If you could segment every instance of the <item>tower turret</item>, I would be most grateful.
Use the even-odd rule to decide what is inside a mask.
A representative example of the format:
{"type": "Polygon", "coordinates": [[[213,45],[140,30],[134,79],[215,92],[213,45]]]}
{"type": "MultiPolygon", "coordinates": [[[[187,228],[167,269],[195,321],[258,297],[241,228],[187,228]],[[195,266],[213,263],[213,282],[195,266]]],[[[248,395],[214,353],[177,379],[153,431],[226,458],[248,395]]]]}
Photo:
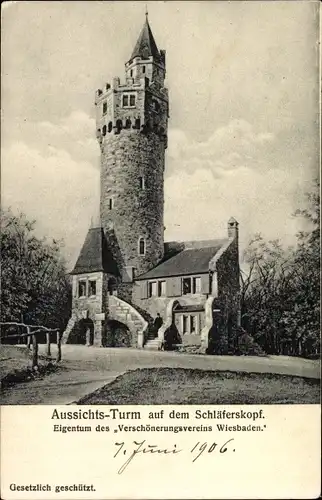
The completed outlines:
{"type": "Polygon", "coordinates": [[[148,22],[147,13],[146,16],[146,20],[142,29],[139,37],[129,60],[125,65],[126,74],[126,78],[137,80],[145,77],[156,86],[163,87],[166,72],[165,69],[165,51],[159,51],[158,49],[148,22]]]}
{"type": "Polygon", "coordinates": [[[165,52],[158,49],[147,19],[129,60],[125,65],[125,82],[121,83],[120,78],[114,78],[111,83],[96,92],[96,112],[97,136],[101,149],[101,179],[100,212],[101,224],[108,239],[113,248],[114,255],[121,272],[130,279],[134,275],[138,275],[152,268],[162,259],[164,250],[164,223],[163,219],[164,203],[164,176],[165,150],[167,146],[168,92],[164,87],[165,69],[165,52]]]}

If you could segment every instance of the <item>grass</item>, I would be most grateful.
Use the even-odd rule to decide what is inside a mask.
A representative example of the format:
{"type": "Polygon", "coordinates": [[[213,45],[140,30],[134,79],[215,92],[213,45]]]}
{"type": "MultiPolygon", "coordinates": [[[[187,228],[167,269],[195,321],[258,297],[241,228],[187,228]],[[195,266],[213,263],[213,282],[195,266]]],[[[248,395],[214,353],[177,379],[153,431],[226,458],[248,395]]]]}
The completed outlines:
{"type": "Polygon", "coordinates": [[[32,370],[31,363],[31,350],[30,350],[23,346],[20,347],[8,345],[1,345],[0,356],[0,368],[1,388],[4,389],[12,386],[18,383],[25,382],[39,378],[58,370],[58,366],[54,364],[44,356],[39,356],[39,365],[37,371],[32,370]]]}
{"type": "Polygon", "coordinates": [[[118,377],[111,383],[80,399],[77,404],[95,405],[104,404],[126,404],[131,405],[142,404],[308,404],[319,403],[320,399],[319,380],[284,375],[213,371],[207,371],[195,369],[153,368],[134,370],[118,377]]]}

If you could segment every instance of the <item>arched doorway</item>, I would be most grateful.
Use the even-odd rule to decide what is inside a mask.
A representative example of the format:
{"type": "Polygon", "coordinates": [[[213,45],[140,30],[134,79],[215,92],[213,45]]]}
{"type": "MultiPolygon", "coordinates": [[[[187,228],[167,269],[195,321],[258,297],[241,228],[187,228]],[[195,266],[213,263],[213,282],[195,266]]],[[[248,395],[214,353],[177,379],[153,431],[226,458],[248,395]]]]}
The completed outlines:
{"type": "Polygon", "coordinates": [[[105,326],[106,330],[105,341],[105,345],[109,347],[131,347],[132,340],[132,336],[130,331],[126,325],[116,320],[108,320],[105,326]]]}
{"type": "Polygon", "coordinates": [[[85,318],[78,321],[70,335],[68,339],[68,343],[70,344],[93,345],[94,337],[94,325],[93,321],[89,318],[85,318]]]}

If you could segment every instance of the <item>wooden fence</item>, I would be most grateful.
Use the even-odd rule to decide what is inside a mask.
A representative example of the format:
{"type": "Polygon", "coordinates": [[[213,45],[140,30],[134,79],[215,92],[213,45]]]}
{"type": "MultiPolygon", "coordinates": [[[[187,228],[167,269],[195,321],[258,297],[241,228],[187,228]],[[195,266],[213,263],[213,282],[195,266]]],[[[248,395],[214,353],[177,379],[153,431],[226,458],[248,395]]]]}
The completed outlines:
{"type": "Polygon", "coordinates": [[[23,338],[27,337],[27,347],[29,350],[32,344],[32,368],[36,370],[38,367],[38,340],[37,335],[41,334],[46,333],[46,355],[51,357],[51,345],[50,334],[56,332],[57,354],[56,358],[56,362],[61,361],[61,337],[59,329],[50,329],[44,326],[34,325],[28,325],[24,323],[12,322],[5,322],[0,324],[0,326],[12,326],[21,327],[26,329],[26,333],[13,334],[9,335],[5,335],[1,336],[1,339],[19,338],[23,338]]]}

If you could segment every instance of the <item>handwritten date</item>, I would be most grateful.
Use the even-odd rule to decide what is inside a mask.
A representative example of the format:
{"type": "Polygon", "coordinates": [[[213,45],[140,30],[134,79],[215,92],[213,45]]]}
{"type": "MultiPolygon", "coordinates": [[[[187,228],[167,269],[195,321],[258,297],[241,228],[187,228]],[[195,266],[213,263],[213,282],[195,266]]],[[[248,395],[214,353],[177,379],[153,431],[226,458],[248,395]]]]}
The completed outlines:
{"type": "MultiPolygon", "coordinates": [[[[133,460],[140,454],[167,455],[175,455],[186,451],[182,449],[178,449],[176,444],[171,448],[164,448],[160,447],[156,444],[148,444],[146,440],[141,441],[132,441],[133,446],[129,447],[126,445],[124,441],[119,443],[118,442],[114,443],[118,448],[113,457],[122,456],[128,457],[118,470],[118,474],[122,474],[133,460]]],[[[225,442],[223,445],[216,442],[210,443],[206,442],[202,443],[198,442],[188,451],[192,456],[192,462],[194,462],[204,453],[210,454],[214,452],[221,454],[225,453],[228,451],[235,451],[230,444],[235,440],[232,438],[225,442]]]]}

